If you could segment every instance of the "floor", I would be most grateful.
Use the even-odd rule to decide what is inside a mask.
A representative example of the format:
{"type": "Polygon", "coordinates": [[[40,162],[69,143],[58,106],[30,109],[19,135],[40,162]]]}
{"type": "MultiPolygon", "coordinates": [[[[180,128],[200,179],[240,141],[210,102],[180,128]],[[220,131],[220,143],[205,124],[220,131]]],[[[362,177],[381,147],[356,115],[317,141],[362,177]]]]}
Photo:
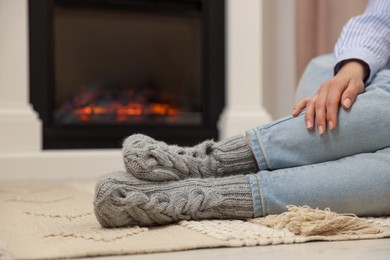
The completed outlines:
{"type": "Polygon", "coordinates": [[[384,260],[390,259],[390,238],[388,239],[348,241],[334,242],[314,242],[298,244],[266,246],[231,248],[205,249],[165,253],[149,254],[125,256],[97,257],[96,260],[119,260],[126,259],[149,260],[153,259],[164,260],[182,260],[180,259],[191,260],[200,259],[204,260],[208,259],[219,260],[235,260],[240,259],[251,260],[268,259],[277,260],[281,259],[298,260],[308,259],[313,260],[332,259],[355,260],[355,259],[384,260]]]}
{"type": "MultiPolygon", "coordinates": [[[[177,260],[181,259],[190,260],[200,259],[205,260],[209,259],[218,260],[234,260],[238,259],[243,260],[252,260],[267,259],[277,260],[281,259],[298,260],[309,259],[313,260],[332,259],[341,259],[345,260],[354,259],[384,260],[390,259],[390,238],[385,239],[369,240],[342,241],[338,242],[313,242],[297,244],[292,244],[265,246],[250,247],[228,248],[203,249],[164,253],[146,254],[134,255],[112,256],[79,258],[79,260],[93,259],[100,260],[120,260],[124,259],[149,260],[153,259],[164,260],[177,260]]],[[[75,188],[93,193],[95,181],[81,182],[67,182],[75,188]]]]}
{"type": "MultiPolygon", "coordinates": [[[[306,259],[315,260],[329,259],[336,260],[334,259],[353,260],[358,259],[381,260],[390,259],[390,238],[385,239],[371,240],[339,241],[341,242],[315,242],[296,244],[290,244],[267,246],[227,248],[202,249],[176,252],[120,256],[96,257],[97,260],[120,260],[124,259],[135,260],[150,260],[154,259],[163,260],[196,260],[200,259],[205,260],[211,259],[216,260],[235,260],[239,259],[252,260],[266,259],[279,260],[284,259],[295,260],[293,259],[302,260],[306,259]]],[[[80,182],[73,183],[73,187],[88,191],[93,193],[93,187],[91,183],[86,183],[80,187],[80,182]]]]}

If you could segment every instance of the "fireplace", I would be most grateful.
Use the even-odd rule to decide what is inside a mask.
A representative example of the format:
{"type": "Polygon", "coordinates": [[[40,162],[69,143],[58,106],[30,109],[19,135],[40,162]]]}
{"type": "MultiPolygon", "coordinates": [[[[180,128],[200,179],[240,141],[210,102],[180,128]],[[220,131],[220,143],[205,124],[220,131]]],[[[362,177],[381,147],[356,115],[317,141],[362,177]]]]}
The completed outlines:
{"type": "Polygon", "coordinates": [[[118,148],[125,137],[134,133],[143,133],[167,142],[183,145],[191,145],[208,138],[218,139],[217,121],[224,107],[224,0],[29,0],[30,60],[30,100],[43,122],[43,149],[100,148],[118,148]]]}

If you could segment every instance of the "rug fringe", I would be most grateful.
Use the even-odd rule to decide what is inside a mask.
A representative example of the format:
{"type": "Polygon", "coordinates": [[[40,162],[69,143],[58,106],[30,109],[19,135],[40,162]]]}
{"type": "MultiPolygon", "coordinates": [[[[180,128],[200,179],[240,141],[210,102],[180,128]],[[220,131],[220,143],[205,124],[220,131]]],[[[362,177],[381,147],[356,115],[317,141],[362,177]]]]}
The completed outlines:
{"type": "Polygon", "coordinates": [[[309,236],[315,236],[319,235],[323,236],[344,235],[355,235],[378,234],[384,231],[376,225],[360,219],[355,214],[340,214],[333,212],[328,208],[324,210],[310,208],[309,206],[301,206],[301,207],[290,205],[287,212],[277,215],[271,215],[261,218],[257,218],[250,221],[250,222],[264,225],[271,228],[282,229],[286,228],[296,235],[309,236]]]}

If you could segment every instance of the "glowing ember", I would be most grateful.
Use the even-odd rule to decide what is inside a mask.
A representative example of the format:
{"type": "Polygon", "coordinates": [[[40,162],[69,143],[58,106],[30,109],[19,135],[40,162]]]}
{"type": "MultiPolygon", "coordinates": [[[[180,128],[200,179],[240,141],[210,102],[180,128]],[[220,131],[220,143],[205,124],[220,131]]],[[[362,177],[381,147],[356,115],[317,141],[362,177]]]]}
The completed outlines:
{"type": "Polygon", "coordinates": [[[154,103],[147,106],[143,105],[139,103],[129,103],[129,104],[121,106],[102,107],[92,104],[81,108],[77,108],[73,110],[73,114],[78,116],[81,121],[91,121],[92,117],[97,115],[108,116],[116,115],[117,121],[126,121],[126,118],[133,116],[140,116],[145,115],[149,116],[153,115],[160,116],[174,116],[178,113],[178,109],[172,107],[168,104],[160,103],[154,103]]]}
{"type": "Polygon", "coordinates": [[[159,117],[168,117],[171,121],[180,111],[177,106],[177,101],[167,94],[162,95],[157,91],[150,88],[141,89],[136,89],[121,87],[93,87],[72,98],[64,104],[61,107],[56,113],[56,119],[64,123],[91,122],[119,123],[128,122],[136,122],[144,120],[144,117],[149,119],[159,117]]]}

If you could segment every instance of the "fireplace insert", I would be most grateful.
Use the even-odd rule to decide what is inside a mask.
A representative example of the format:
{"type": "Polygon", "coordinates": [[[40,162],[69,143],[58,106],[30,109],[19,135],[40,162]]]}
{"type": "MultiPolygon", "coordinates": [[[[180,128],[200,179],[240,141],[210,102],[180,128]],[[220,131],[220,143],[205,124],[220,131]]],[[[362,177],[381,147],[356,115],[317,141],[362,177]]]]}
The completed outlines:
{"type": "Polygon", "coordinates": [[[224,105],[225,67],[224,50],[224,19],[225,5],[224,0],[29,0],[30,78],[30,100],[34,108],[38,112],[43,123],[43,149],[119,148],[124,138],[135,133],[143,133],[164,141],[181,145],[192,145],[205,139],[218,138],[217,121],[224,105]]]}

